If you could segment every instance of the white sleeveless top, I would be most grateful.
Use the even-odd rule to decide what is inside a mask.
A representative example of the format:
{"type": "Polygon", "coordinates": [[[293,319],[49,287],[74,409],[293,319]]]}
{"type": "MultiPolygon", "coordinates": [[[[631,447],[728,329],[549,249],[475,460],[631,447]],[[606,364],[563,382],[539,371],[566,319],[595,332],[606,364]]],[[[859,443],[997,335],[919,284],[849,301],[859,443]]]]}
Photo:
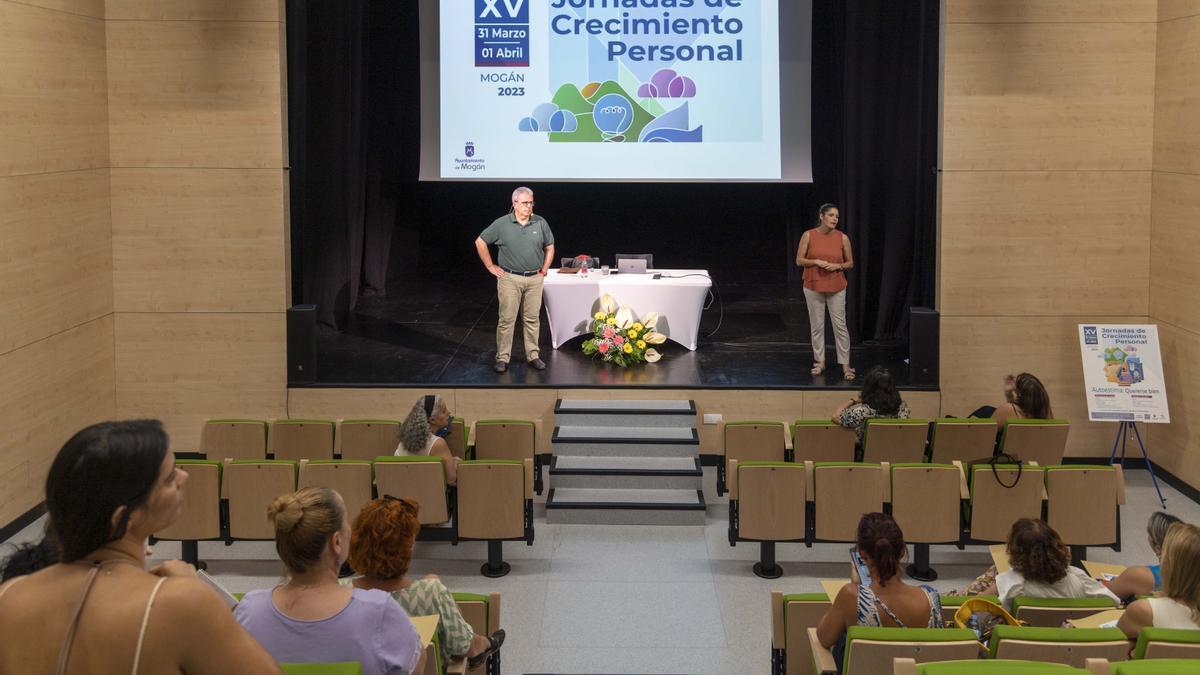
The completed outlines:
{"type": "Polygon", "coordinates": [[[1152,613],[1154,627],[1180,629],[1200,629],[1200,625],[1192,617],[1190,609],[1173,598],[1148,598],[1152,613]]]}
{"type": "Polygon", "coordinates": [[[431,454],[432,448],[436,441],[440,437],[430,434],[423,452],[417,453],[412,453],[407,450],[402,441],[397,447],[394,454],[396,456],[412,456],[416,455],[427,456],[431,454]]]}

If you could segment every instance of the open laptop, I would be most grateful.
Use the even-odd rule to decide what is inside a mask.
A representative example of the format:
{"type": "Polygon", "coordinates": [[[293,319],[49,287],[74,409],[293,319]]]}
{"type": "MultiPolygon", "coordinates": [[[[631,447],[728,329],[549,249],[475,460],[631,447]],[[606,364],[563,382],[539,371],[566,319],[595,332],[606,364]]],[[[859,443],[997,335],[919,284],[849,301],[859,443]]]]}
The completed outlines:
{"type": "Polygon", "coordinates": [[[618,261],[618,272],[622,274],[647,274],[647,261],[639,258],[623,258],[618,261]]]}

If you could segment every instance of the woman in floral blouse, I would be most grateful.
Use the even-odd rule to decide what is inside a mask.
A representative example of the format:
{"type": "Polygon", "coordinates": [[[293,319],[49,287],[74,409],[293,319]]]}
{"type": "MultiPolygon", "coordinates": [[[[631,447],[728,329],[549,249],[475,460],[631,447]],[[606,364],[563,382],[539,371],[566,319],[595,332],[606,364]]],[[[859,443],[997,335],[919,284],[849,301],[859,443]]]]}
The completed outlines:
{"type": "Polygon", "coordinates": [[[867,420],[874,418],[908,418],[910,414],[909,407],[901,398],[896,388],[894,378],[888,369],[877,366],[869,371],[862,381],[862,388],[858,397],[850,399],[837,408],[832,417],[832,421],[842,426],[856,430],[858,444],[861,446],[867,420]]]}

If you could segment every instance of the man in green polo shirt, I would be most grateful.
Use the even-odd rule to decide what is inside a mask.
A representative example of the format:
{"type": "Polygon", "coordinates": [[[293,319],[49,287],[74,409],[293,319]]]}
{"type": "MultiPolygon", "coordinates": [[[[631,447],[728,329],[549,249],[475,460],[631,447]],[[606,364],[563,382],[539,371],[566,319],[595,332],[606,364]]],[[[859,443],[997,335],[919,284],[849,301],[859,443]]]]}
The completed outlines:
{"type": "Polygon", "coordinates": [[[475,242],[477,252],[486,269],[497,278],[499,310],[495,372],[506,372],[511,355],[514,327],[519,311],[522,320],[525,355],[530,366],[540,371],[547,367],[539,357],[540,312],[542,300],[543,281],[554,257],[554,238],[546,219],[533,214],[534,194],[528,187],[519,187],[512,193],[512,209],[510,213],[497,219],[482,232],[475,242]],[[488,244],[498,245],[497,264],[493,263],[488,244]]]}

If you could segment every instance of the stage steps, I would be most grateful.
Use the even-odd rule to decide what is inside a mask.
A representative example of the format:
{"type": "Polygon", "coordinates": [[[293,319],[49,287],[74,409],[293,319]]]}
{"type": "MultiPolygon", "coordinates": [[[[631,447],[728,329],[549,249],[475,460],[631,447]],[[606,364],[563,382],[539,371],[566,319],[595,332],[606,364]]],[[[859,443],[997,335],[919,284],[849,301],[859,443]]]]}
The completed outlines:
{"type": "Polygon", "coordinates": [[[548,523],[638,525],[704,525],[706,504],[703,495],[695,403],[689,400],[604,401],[594,400],[559,400],[555,407],[555,427],[552,439],[553,458],[549,467],[549,491],[546,506],[548,523]]]}

